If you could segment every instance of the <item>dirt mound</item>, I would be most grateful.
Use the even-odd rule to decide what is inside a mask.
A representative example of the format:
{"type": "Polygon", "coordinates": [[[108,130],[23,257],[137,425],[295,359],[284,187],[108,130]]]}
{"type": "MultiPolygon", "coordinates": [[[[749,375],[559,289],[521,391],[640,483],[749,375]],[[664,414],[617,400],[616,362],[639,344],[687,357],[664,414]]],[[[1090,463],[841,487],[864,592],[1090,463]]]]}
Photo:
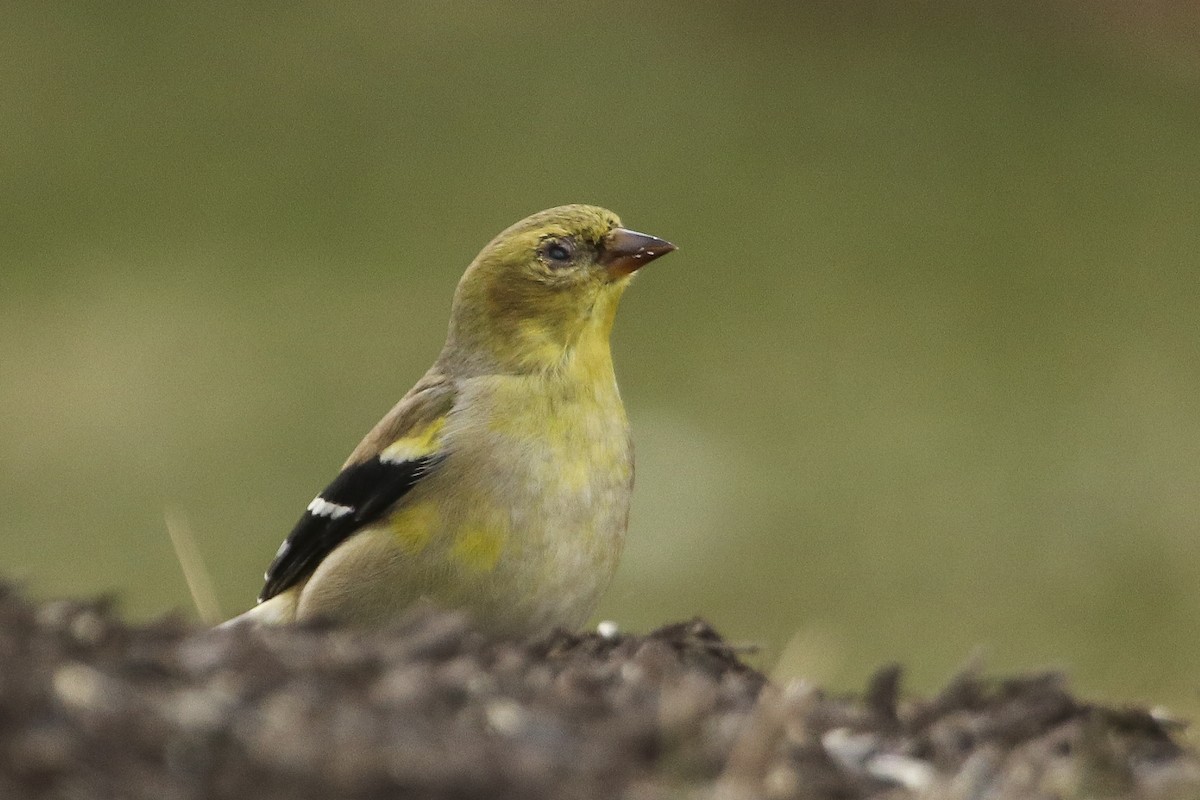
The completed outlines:
{"type": "Polygon", "coordinates": [[[1179,743],[1177,727],[1144,711],[1104,709],[1075,699],[1057,674],[1034,675],[996,681],[966,673],[932,699],[899,701],[899,669],[882,669],[861,698],[828,696],[812,686],[772,686],[702,621],[667,626],[647,636],[555,635],[528,641],[493,641],[474,631],[462,616],[421,610],[390,631],[368,634],[317,628],[209,631],[176,621],[128,627],[103,603],[55,602],[38,606],[0,587],[0,798],[32,798],[239,798],[610,798],[985,798],[1200,798],[1200,769],[1193,754],[1179,743]]]}

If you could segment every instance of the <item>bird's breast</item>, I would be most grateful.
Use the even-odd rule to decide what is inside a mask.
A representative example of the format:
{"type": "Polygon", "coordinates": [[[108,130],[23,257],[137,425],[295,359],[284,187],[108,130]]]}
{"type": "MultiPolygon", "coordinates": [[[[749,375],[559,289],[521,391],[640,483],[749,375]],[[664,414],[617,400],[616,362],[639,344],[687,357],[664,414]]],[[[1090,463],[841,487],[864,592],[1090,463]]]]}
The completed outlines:
{"type": "Polygon", "coordinates": [[[628,497],[613,496],[632,483],[632,455],[628,422],[614,383],[597,386],[560,383],[549,379],[525,377],[496,379],[483,393],[487,398],[469,406],[474,413],[454,422],[464,436],[448,435],[446,445],[453,458],[474,464],[488,464],[493,491],[508,500],[516,527],[534,527],[555,522],[576,528],[604,513],[606,505],[628,503],[628,497]]]}

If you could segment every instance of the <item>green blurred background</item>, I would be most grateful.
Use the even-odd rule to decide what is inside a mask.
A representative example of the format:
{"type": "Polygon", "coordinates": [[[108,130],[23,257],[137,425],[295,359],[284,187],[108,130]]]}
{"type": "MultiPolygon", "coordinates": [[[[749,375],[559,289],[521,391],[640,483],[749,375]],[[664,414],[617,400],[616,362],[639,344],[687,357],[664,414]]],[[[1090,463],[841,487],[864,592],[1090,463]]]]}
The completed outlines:
{"type": "Polygon", "coordinates": [[[762,642],[764,668],[848,689],[890,659],[909,665],[912,688],[927,691],[980,649],[992,670],[1066,666],[1084,693],[1200,712],[1200,491],[1200,15],[1191,3],[1052,2],[1034,3],[453,3],[6,3],[0,43],[0,570],[42,597],[115,592],[136,619],[192,606],[162,520],[169,509],[187,518],[228,614],[250,605],[279,540],[360,437],[436,356],[453,287],[466,263],[493,234],[527,213],[566,201],[606,204],[633,226],[677,241],[681,252],[645,271],[624,303],[613,346],[638,448],[638,485],[627,557],[601,614],[636,630],[701,613],[734,640],[762,642]]]}

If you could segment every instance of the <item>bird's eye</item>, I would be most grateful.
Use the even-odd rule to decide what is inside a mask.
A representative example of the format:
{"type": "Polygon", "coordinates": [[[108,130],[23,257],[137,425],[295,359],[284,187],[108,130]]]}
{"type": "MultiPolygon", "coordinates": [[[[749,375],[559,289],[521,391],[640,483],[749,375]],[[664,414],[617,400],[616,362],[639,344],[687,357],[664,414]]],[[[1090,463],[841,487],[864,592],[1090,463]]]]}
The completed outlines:
{"type": "Polygon", "coordinates": [[[568,240],[551,239],[545,242],[542,247],[542,254],[553,266],[562,266],[570,263],[574,255],[574,245],[568,240]]]}

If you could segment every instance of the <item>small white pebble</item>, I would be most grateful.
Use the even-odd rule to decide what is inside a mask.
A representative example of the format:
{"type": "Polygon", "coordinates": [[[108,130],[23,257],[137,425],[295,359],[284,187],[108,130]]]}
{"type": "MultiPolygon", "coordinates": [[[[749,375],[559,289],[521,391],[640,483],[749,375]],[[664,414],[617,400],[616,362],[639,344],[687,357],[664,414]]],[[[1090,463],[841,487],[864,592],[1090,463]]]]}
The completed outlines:
{"type": "Polygon", "coordinates": [[[1175,714],[1169,709],[1163,706],[1154,706],[1149,711],[1151,718],[1162,726],[1177,728],[1185,728],[1188,724],[1186,719],[1175,714]]]}
{"type": "Polygon", "coordinates": [[[519,732],[524,725],[525,713],[517,702],[506,699],[492,702],[486,706],[485,713],[489,725],[500,734],[511,736],[519,732]]]}
{"type": "Polygon", "coordinates": [[[619,626],[615,621],[605,620],[598,623],[596,631],[602,638],[611,639],[618,635],[619,631],[619,626]]]}
{"type": "Polygon", "coordinates": [[[831,758],[845,768],[852,770],[858,770],[877,748],[878,742],[876,737],[868,733],[855,733],[844,727],[828,731],[821,738],[822,745],[831,758]]]}
{"type": "Polygon", "coordinates": [[[57,669],[52,680],[54,691],[58,698],[65,706],[78,710],[92,710],[101,705],[105,696],[104,686],[106,682],[103,675],[91,667],[81,664],[67,664],[57,669]]]}
{"type": "Polygon", "coordinates": [[[787,681],[784,685],[782,691],[782,697],[785,703],[792,704],[802,703],[814,696],[818,690],[817,686],[808,680],[801,678],[796,678],[787,681]]]}
{"type": "Polygon", "coordinates": [[[935,775],[934,770],[927,762],[895,754],[882,753],[868,760],[866,764],[866,771],[874,777],[893,782],[911,791],[922,791],[932,783],[935,775]]]}

